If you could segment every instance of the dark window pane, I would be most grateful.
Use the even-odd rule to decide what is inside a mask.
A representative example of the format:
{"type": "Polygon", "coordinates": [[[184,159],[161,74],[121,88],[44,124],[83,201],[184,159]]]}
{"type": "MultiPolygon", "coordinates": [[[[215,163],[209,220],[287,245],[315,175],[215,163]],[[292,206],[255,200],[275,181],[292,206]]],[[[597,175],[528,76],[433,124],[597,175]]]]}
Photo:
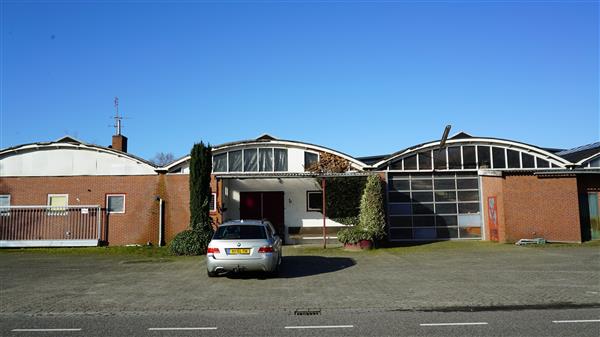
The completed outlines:
{"type": "Polygon", "coordinates": [[[310,191],[308,192],[307,193],[307,210],[310,211],[321,211],[323,202],[322,196],[322,192],[318,191],[310,191]]]}
{"type": "Polygon", "coordinates": [[[391,228],[390,231],[390,238],[393,240],[409,240],[413,238],[412,233],[412,229],[410,228],[406,229],[398,228],[391,228]]]}
{"type": "Polygon", "coordinates": [[[435,169],[442,169],[442,170],[447,168],[446,161],[446,153],[445,149],[440,149],[442,150],[435,150],[433,151],[434,155],[434,163],[435,169]]]}
{"type": "Polygon", "coordinates": [[[457,179],[457,189],[461,190],[462,189],[478,189],[478,179],[457,179]]]}
{"type": "Polygon", "coordinates": [[[389,182],[390,190],[409,190],[410,188],[409,180],[390,180],[389,182]]]}
{"type": "Polygon", "coordinates": [[[423,152],[418,154],[419,168],[421,170],[431,170],[432,168],[432,163],[431,152],[423,152]]]}
{"type": "Polygon", "coordinates": [[[477,201],[479,200],[479,196],[478,191],[458,191],[458,200],[461,201],[477,201]]]}
{"type": "Polygon", "coordinates": [[[458,206],[459,213],[464,214],[471,213],[475,213],[479,212],[479,203],[459,203],[458,206]]]}
{"type": "Polygon", "coordinates": [[[494,168],[506,168],[506,166],[505,153],[504,148],[492,147],[493,165],[494,168]]]}
{"type": "Polygon", "coordinates": [[[124,194],[119,196],[108,196],[107,199],[107,212],[110,213],[124,213],[125,211],[125,198],[124,194]]]}
{"type": "Polygon", "coordinates": [[[415,228],[413,231],[414,235],[414,239],[425,240],[429,240],[436,239],[437,235],[436,234],[436,229],[434,228],[415,228]]]}
{"type": "Polygon", "coordinates": [[[412,227],[412,220],[411,222],[412,217],[410,216],[391,216],[390,219],[390,227],[412,227]]]}
{"type": "Polygon", "coordinates": [[[275,171],[281,172],[282,171],[287,171],[288,169],[288,160],[287,162],[288,156],[287,158],[288,153],[287,149],[274,149],[274,157],[275,171]]]}
{"type": "Polygon", "coordinates": [[[242,170],[242,151],[240,150],[238,151],[233,151],[229,152],[229,166],[228,171],[231,172],[241,172],[242,170]]]}
{"type": "Polygon", "coordinates": [[[456,188],[455,179],[435,179],[435,183],[434,181],[436,191],[437,190],[445,190],[454,189],[456,188]]]}
{"type": "Polygon", "coordinates": [[[520,168],[520,159],[519,152],[517,151],[512,150],[508,149],[507,152],[508,168],[520,168]]]}
{"type": "Polygon", "coordinates": [[[414,216],[413,219],[413,225],[416,227],[434,227],[435,225],[434,220],[435,222],[434,216],[414,216]]]}
{"type": "Polygon", "coordinates": [[[411,204],[389,204],[389,214],[392,215],[411,215],[412,211],[411,204]]]}
{"type": "Polygon", "coordinates": [[[457,208],[456,204],[452,203],[448,204],[443,204],[437,203],[436,206],[436,214],[456,214],[457,212],[457,208]]]}
{"type": "Polygon", "coordinates": [[[475,153],[475,147],[473,146],[463,146],[463,163],[464,169],[476,169],[477,167],[475,153]]]}
{"type": "Polygon", "coordinates": [[[416,155],[414,155],[404,158],[404,170],[416,170],[417,168],[417,160],[416,155]]]}
{"type": "Polygon", "coordinates": [[[488,146],[477,146],[477,150],[478,162],[479,168],[483,168],[483,169],[487,168],[491,168],[490,151],[490,147],[488,146]]]}
{"type": "Polygon", "coordinates": [[[304,165],[305,171],[309,170],[312,167],[318,163],[318,155],[314,153],[304,151],[304,165]]]}
{"type": "Polygon", "coordinates": [[[214,234],[213,239],[220,240],[239,240],[262,239],[266,239],[266,234],[264,226],[242,225],[228,225],[226,226],[220,226],[214,234]]]}
{"type": "Polygon", "coordinates": [[[213,158],[213,171],[216,172],[227,172],[227,153],[222,153],[224,154],[214,155],[213,158]]]}
{"type": "Polygon", "coordinates": [[[481,238],[481,228],[479,227],[468,227],[466,228],[459,228],[460,239],[461,238],[481,238]]]}
{"type": "Polygon", "coordinates": [[[433,193],[431,192],[414,192],[413,191],[412,196],[413,201],[424,202],[429,202],[433,201],[433,193]]]}
{"type": "Polygon", "coordinates": [[[393,170],[402,170],[402,159],[395,161],[390,165],[390,169],[393,170]]]}
{"type": "Polygon", "coordinates": [[[436,226],[441,227],[446,227],[457,226],[457,216],[449,215],[441,216],[437,215],[439,216],[436,216],[436,226]]]}
{"type": "Polygon", "coordinates": [[[442,239],[447,239],[458,238],[458,233],[457,228],[436,228],[437,236],[437,238],[442,239]]]}
{"type": "Polygon", "coordinates": [[[536,158],[537,162],[537,167],[540,168],[548,168],[550,166],[548,161],[538,158],[536,158]]]}
{"type": "Polygon", "coordinates": [[[449,168],[452,169],[461,169],[461,152],[460,147],[448,147],[448,154],[449,168]]]}
{"type": "Polygon", "coordinates": [[[531,155],[525,153],[521,153],[522,157],[522,167],[525,168],[534,168],[535,166],[534,161],[534,157],[531,155]]]}
{"type": "Polygon", "coordinates": [[[389,202],[410,202],[410,196],[408,192],[390,192],[389,195],[389,202]]]}
{"type": "Polygon", "coordinates": [[[435,201],[438,202],[443,202],[456,201],[456,192],[454,191],[436,191],[435,194],[435,201]]]}
{"type": "Polygon", "coordinates": [[[271,148],[263,148],[259,149],[259,171],[266,172],[274,171],[273,170],[273,152],[271,148]]]}
{"type": "Polygon", "coordinates": [[[432,203],[414,203],[413,206],[413,214],[431,214],[435,213],[433,211],[434,207],[432,203]]]}
{"type": "Polygon", "coordinates": [[[255,149],[250,149],[248,150],[244,150],[244,171],[247,172],[253,172],[258,171],[257,150],[255,149]]]}
{"type": "Polygon", "coordinates": [[[426,180],[413,180],[411,181],[412,189],[415,190],[432,190],[432,180],[430,179],[426,180]]]}

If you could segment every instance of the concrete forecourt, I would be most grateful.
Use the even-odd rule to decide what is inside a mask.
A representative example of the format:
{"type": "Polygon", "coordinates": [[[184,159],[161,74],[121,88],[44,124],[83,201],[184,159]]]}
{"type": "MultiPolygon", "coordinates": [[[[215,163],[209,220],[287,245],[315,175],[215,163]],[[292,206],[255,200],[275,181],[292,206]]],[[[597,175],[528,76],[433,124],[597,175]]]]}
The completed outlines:
{"type": "Polygon", "coordinates": [[[596,241],[580,245],[547,245],[543,247],[525,247],[476,241],[470,242],[445,242],[405,247],[385,248],[367,252],[349,252],[334,248],[325,250],[308,246],[285,246],[282,270],[279,278],[266,278],[259,274],[236,275],[210,279],[206,276],[204,257],[171,257],[155,249],[139,248],[126,253],[110,253],[116,248],[101,248],[73,250],[0,250],[0,336],[18,336],[47,334],[70,335],[204,335],[352,335],[527,336],[597,336],[600,326],[600,248],[596,241]]]}

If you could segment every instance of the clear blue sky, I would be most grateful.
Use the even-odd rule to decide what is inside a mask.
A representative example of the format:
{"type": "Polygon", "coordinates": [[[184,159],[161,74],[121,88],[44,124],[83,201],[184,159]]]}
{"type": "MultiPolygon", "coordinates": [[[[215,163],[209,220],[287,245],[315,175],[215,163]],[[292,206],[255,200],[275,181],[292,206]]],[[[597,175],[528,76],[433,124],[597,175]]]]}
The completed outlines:
{"type": "Polygon", "coordinates": [[[262,133],[326,146],[357,156],[390,153],[415,144],[439,138],[446,124],[475,135],[506,138],[543,146],[568,148],[600,140],[599,100],[599,6],[597,1],[230,1],[221,2],[115,1],[3,1],[1,7],[1,148],[32,142],[52,140],[66,134],[101,145],[110,144],[114,96],[119,96],[121,111],[125,114],[124,129],[132,153],[148,159],[160,151],[184,156],[195,142],[202,140],[215,144],[256,137],[262,133]]]}

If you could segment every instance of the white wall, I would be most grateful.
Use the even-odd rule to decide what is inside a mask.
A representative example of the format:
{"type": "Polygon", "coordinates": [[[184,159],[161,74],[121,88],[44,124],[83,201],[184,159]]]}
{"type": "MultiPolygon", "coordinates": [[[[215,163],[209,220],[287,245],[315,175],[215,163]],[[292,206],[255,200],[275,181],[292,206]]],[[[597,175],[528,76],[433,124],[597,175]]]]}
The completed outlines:
{"type": "MultiPolygon", "coordinates": [[[[239,219],[240,201],[240,192],[249,192],[284,191],[284,218],[287,238],[287,227],[320,227],[323,225],[321,212],[308,212],[307,209],[306,191],[320,190],[320,187],[313,178],[282,178],[281,180],[277,179],[225,179],[223,186],[223,201],[227,210],[224,215],[224,221],[230,220],[239,219]]],[[[331,227],[341,227],[345,226],[330,219],[326,219],[326,226],[331,227]]]]}
{"type": "Polygon", "coordinates": [[[125,156],[121,156],[115,153],[104,152],[91,148],[44,148],[42,149],[34,149],[23,152],[9,153],[0,159],[0,176],[66,176],[89,175],[152,175],[156,174],[153,167],[147,164],[125,156]]]}

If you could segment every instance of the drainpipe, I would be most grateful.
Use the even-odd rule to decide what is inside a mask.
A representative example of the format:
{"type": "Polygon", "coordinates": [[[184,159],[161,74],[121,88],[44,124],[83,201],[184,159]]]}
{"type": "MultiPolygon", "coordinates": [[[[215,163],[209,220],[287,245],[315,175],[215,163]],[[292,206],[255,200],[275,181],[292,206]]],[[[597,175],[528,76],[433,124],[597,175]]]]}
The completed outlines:
{"type": "Polygon", "coordinates": [[[324,176],[322,178],[322,201],[323,221],[323,248],[326,249],[326,198],[326,180],[324,176]]]}
{"type": "Polygon", "coordinates": [[[159,196],[157,196],[156,199],[159,203],[159,225],[158,246],[161,247],[163,242],[163,226],[164,226],[163,222],[163,218],[164,200],[159,196]]]}

